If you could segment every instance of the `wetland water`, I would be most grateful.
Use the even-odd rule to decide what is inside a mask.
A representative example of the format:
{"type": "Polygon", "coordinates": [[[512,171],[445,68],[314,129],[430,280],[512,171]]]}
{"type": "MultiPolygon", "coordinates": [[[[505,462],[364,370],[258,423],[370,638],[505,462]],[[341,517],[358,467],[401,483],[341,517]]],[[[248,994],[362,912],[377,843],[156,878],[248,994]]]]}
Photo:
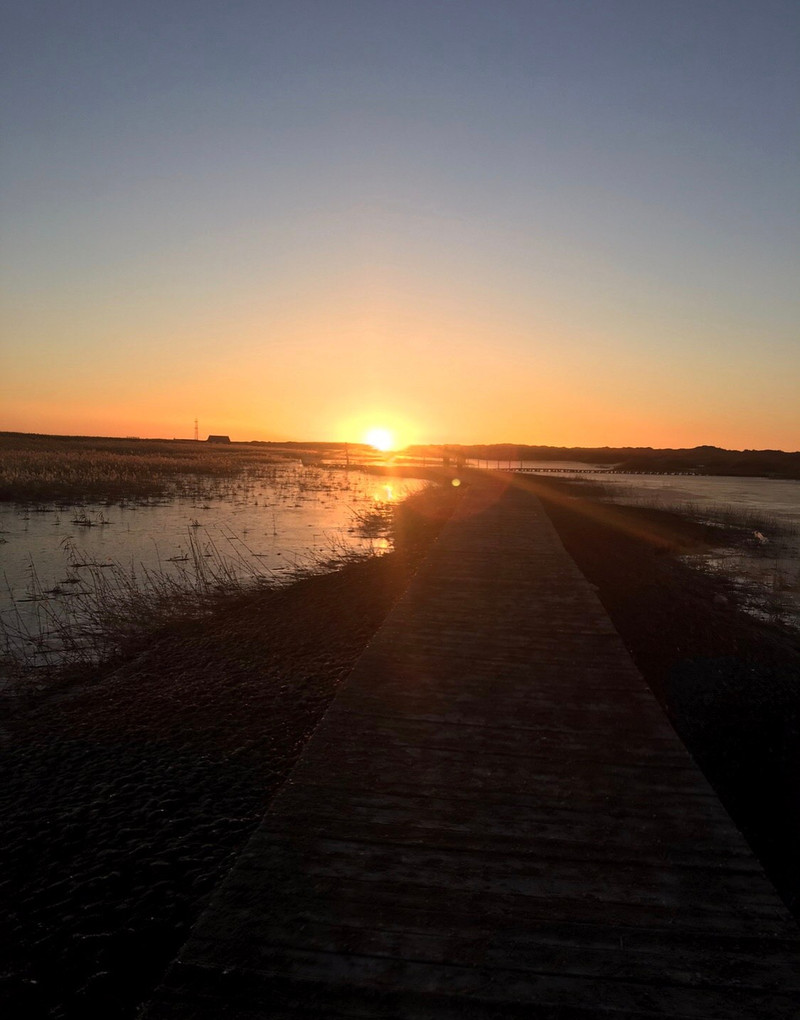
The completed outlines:
{"type": "MultiPolygon", "coordinates": [[[[100,503],[19,505],[0,502],[0,614],[9,631],[36,636],[47,632],[54,607],[64,608],[78,601],[74,597],[100,574],[113,583],[117,571],[143,579],[147,571],[175,578],[189,587],[197,581],[198,562],[241,579],[288,579],[300,569],[326,569],[350,553],[388,550],[388,540],[380,531],[380,518],[388,506],[426,484],[419,480],[374,476],[358,470],[345,471],[288,462],[270,465],[263,473],[199,485],[197,495],[100,503]]],[[[740,582],[752,611],[800,625],[800,482],[759,478],[615,474],[593,464],[566,462],[524,462],[520,467],[560,469],[562,477],[587,483],[587,494],[621,502],[673,509],[719,526],[732,522],[749,531],[749,540],[734,549],[722,547],[693,561],[702,568],[720,571],[740,582]]]]}
{"type": "Polygon", "coordinates": [[[288,463],[271,466],[268,476],[234,479],[203,486],[201,496],[100,503],[21,505],[0,502],[0,612],[12,629],[34,634],[40,633],[54,603],[70,601],[97,571],[135,573],[157,572],[193,583],[199,559],[242,580],[261,578],[280,581],[302,570],[330,568],[349,554],[388,551],[389,541],[379,525],[390,505],[425,486],[423,481],[288,463]]]}
{"type": "Polygon", "coordinates": [[[751,537],[742,545],[732,548],[721,547],[714,552],[691,558],[700,566],[723,574],[735,580],[743,591],[746,606],[757,616],[780,619],[800,628],[800,481],[720,476],[637,476],[611,475],[603,478],[616,501],[676,510],[703,522],[722,527],[728,524],[745,528],[751,537]]]}
{"type": "Polygon", "coordinates": [[[800,627],[800,481],[754,477],[617,474],[591,464],[566,462],[523,462],[522,468],[559,468],[563,477],[586,483],[588,496],[599,485],[602,498],[621,503],[676,511],[692,518],[722,528],[729,524],[750,533],[744,544],[733,548],[721,547],[711,553],[689,558],[696,565],[732,577],[742,588],[747,606],[755,615],[781,618],[796,627],[800,627]],[[596,473],[584,474],[594,468],[596,473]]]}

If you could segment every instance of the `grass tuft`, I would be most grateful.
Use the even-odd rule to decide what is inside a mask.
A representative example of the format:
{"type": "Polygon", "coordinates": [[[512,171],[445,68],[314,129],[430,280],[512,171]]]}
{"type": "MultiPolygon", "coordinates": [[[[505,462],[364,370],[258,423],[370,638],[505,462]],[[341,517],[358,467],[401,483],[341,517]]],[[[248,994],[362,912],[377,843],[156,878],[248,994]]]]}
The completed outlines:
{"type": "Polygon", "coordinates": [[[382,505],[367,514],[353,510],[353,530],[370,540],[361,550],[331,536],[324,551],[296,558],[290,568],[279,573],[263,565],[241,538],[223,537],[223,549],[201,529],[187,528],[187,554],[172,559],[167,566],[151,569],[116,562],[84,563],[75,544],[65,540],[70,575],[76,582],[70,591],[45,591],[32,562],[29,570],[28,599],[35,610],[24,619],[17,609],[0,618],[0,660],[7,678],[41,687],[59,677],[128,660],[171,629],[224,612],[231,604],[286,586],[311,575],[337,570],[348,564],[394,549],[400,557],[413,557],[451,508],[453,496],[430,485],[399,503],[382,505]]]}

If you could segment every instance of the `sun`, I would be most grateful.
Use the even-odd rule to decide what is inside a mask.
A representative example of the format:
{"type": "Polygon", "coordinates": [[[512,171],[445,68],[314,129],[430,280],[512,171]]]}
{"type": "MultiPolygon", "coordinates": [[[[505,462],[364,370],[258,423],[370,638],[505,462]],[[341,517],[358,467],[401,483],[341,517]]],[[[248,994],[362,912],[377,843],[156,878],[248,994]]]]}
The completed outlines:
{"type": "Polygon", "coordinates": [[[364,439],[365,443],[382,452],[387,452],[395,449],[395,441],[394,436],[390,430],[382,427],[372,427],[365,432],[364,439]]]}

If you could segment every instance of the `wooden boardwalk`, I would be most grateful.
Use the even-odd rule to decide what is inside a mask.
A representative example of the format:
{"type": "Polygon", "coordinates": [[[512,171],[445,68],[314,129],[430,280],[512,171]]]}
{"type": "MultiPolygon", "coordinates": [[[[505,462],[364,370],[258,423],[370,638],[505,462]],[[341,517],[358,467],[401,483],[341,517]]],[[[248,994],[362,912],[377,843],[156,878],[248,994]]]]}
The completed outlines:
{"type": "Polygon", "coordinates": [[[422,570],[343,685],[289,781],[190,937],[145,1015],[147,1020],[300,1018],[397,1018],[401,1020],[487,1020],[491,1018],[796,1018],[800,1013],[800,932],[634,667],[591,587],[570,560],[536,499],[489,481],[469,489],[422,570]]]}

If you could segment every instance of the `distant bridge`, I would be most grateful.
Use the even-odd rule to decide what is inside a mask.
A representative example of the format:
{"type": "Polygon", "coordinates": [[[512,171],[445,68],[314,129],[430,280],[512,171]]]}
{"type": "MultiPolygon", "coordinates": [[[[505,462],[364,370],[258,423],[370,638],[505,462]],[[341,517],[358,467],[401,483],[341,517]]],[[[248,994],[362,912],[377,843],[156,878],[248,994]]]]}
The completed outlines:
{"type": "Polygon", "coordinates": [[[578,469],[558,467],[526,467],[520,466],[514,467],[508,466],[506,467],[498,467],[497,470],[514,473],[537,474],[555,474],[584,475],[593,474],[636,475],[669,476],[703,476],[704,472],[692,471],[652,471],[604,468],[590,468],[578,469]]]}

